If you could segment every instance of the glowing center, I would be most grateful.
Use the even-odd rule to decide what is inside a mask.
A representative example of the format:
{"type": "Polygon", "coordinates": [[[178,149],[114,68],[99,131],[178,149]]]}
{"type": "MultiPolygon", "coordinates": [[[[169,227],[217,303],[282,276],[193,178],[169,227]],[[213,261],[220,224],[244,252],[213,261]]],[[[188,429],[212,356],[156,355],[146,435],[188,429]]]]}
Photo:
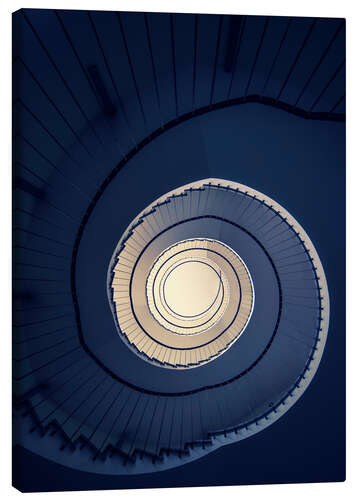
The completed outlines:
{"type": "Polygon", "coordinates": [[[177,265],[169,274],[166,279],[164,287],[164,299],[168,307],[176,314],[186,317],[198,316],[206,311],[214,304],[221,286],[221,279],[215,270],[206,263],[189,261],[177,265]]]}

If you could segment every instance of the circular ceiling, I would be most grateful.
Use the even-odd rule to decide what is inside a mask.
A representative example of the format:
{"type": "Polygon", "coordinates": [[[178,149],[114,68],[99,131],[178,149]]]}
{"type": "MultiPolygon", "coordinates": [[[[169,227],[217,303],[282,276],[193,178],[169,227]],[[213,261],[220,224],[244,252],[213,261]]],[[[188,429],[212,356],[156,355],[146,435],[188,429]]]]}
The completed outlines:
{"type": "MultiPolygon", "coordinates": [[[[169,267],[164,278],[160,284],[161,292],[160,297],[162,302],[175,317],[179,316],[189,321],[211,311],[213,307],[219,299],[223,297],[224,291],[222,280],[224,278],[220,269],[216,271],[213,266],[213,261],[203,258],[187,257],[169,267]]],[[[186,245],[187,240],[181,243],[186,245]]]]}

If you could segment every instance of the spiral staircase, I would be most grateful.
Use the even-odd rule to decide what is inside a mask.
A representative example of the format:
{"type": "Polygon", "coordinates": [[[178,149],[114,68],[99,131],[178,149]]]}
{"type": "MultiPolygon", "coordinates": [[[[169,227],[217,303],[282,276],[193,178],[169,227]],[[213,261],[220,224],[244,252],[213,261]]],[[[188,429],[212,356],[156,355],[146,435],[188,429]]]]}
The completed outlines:
{"type": "MultiPolygon", "coordinates": [[[[304,197],[316,201],[316,217],[328,208],[323,183],[314,163],[334,161],[330,136],[339,143],[344,120],[344,21],[291,18],[26,10],[14,14],[14,25],[22,35],[14,40],[14,282],[13,377],[15,442],[48,460],[83,471],[121,476],[163,471],[189,463],[223,446],[241,441],[269,427],[287,412],[306,390],[320,364],[329,325],[329,295],[324,271],[317,252],[308,235],[289,211],[298,217],[315,242],[319,231],[304,210],[304,197]],[[265,127],[277,132],[280,155],[293,164],[295,155],[306,154],[306,175],[296,180],[298,195],[289,202],[283,191],[284,169],[275,180],[267,167],[279,158],[271,153],[269,142],[260,132],[265,127]],[[247,128],[264,155],[258,171],[243,157],[250,140],[237,142],[247,128]],[[176,297],[179,279],[188,281],[186,297],[176,297]],[[306,140],[306,152],[294,148],[301,136],[306,140]],[[199,289],[196,274],[208,277],[204,289],[199,289]],[[291,124],[297,134],[285,136],[291,124]],[[227,168],[226,179],[217,178],[227,168]],[[196,292],[202,302],[191,300],[196,292]]],[[[332,166],[324,174],[332,177],[332,166]]]]}
{"type": "MultiPolygon", "coordinates": [[[[108,295],[119,336],[144,359],[168,368],[193,368],[212,361],[235,344],[234,376],[224,381],[223,373],[215,372],[216,384],[183,391],[174,390],[176,384],[168,385],[165,392],[133,385],[111,373],[104,373],[95,353],[90,360],[80,349],[76,332],[63,338],[63,330],[54,333],[60,341],[46,345],[41,335],[31,340],[44,346],[39,350],[28,350],[14,361],[28,368],[17,380],[23,387],[23,380],[31,380],[37,389],[26,394],[27,409],[22,415],[33,420],[30,432],[51,440],[55,435],[60,442],[62,463],[75,463],[79,459],[80,466],[90,470],[100,458],[102,469],[122,473],[156,470],[197,458],[208,449],[242,439],[272,423],[286,411],[304,391],[317,367],[322,354],[328,328],[329,302],[325,276],[315,249],[302,229],[282,207],[248,187],[209,178],[170,193],[139,214],[123,235],[108,271],[108,295]],[[180,264],[182,251],[188,264],[193,255],[196,263],[213,253],[225,275],[226,302],[219,318],[202,327],[202,317],[188,319],[189,333],[183,331],[159,321],[150,312],[152,305],[146,291],[151,288],[151,297],[160,299],[160,290],[153,288],[153,281],[165,278],[165,264],[178,254],[180,264]],[[92,456],[93,461],[82,463],[83,449],[92,456]],[[55,348],[58,355],[47,363],[48,352],[55,348]],[[46,369],[45,384],[36,376],[39,371],[42,376],[46,369]],[[264,332],[259,326],[264,315],[264,332]],[[264,291],[269,288],[269,301],[264,291]],[[146,303],[146,312],[139,309],[146,303]]],[[[203,319],[211,316],[210,309],[203,311],[203,319]]],[[[213,306],[215,317],[224,303],[222,299],[217,311],[213,306]]]]}

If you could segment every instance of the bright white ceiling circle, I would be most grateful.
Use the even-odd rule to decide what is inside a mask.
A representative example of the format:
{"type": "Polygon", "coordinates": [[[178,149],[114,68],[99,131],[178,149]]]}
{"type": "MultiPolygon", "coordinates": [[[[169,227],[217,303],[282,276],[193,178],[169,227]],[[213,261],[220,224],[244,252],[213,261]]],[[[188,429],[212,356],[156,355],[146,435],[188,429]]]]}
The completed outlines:
{"type": "Polygon", "coordinates": [[[221,285],[221,279],[217,272],[208,263],[197,261],[184,261],[174,267],[166,278],[164,286],[164,299],[168,307],[176,314],[187,318],[190,317],[201,315],[211,307],[217,298],[221,285]]]}

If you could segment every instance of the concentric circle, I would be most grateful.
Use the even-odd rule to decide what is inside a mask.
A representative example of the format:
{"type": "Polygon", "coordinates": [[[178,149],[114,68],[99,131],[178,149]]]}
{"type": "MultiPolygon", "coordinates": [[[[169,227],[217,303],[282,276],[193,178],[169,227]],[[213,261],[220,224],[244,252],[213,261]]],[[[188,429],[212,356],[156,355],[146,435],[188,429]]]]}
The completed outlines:
{"type": "Polygon", "coordinates": [[[224,293],[221,274],[215,271],[211,263],[206,261],[202,258],[199,260],[192,258],[188,258],[170,267],[160,285],[162,297],[162,302],[174,316],[178,316],[184,318],[188,321],[200,316],[211,310],[213,306],[224,293]]]}
{"type": "MultiPolygon", "coordinates": [[[[156,320],[167,329],[178,334],[199,334],[213,326],[223,316],[230,299],[229,282],[224,272],[217,262],[221,245],[218,241],[198,239],[195,240],[185,240],[176,244],[164,251],[154,263],[150,271],[147,282],[147,300],[150,311],[156,320]]],[[[236,293],[234,298],[240,301],[240,294],[236,293]]],[[[239,291],[239,282],[235,286],[239,291]]]]}
{"type": "Polygon", "coordinates": [[[130,272],[125,255],[120,254],[113,272],[113,299],[116,306],[118,326],[137,352],[147,360],[171,368],[187,368],[196,367],[214,359],[225,352],[241,335],[249,321],[254,305],[254,288],[248,269],[238,254],[227,245],[213,239],[193,238],[182,240],[169,246],[157,255],[152,264],[144,250],[130,272]],[[118,279],[123,264],[126,268],[131,280],[118,279]],[[130,302],[130,308],[122,308],[126,302],[130,302]]]}

